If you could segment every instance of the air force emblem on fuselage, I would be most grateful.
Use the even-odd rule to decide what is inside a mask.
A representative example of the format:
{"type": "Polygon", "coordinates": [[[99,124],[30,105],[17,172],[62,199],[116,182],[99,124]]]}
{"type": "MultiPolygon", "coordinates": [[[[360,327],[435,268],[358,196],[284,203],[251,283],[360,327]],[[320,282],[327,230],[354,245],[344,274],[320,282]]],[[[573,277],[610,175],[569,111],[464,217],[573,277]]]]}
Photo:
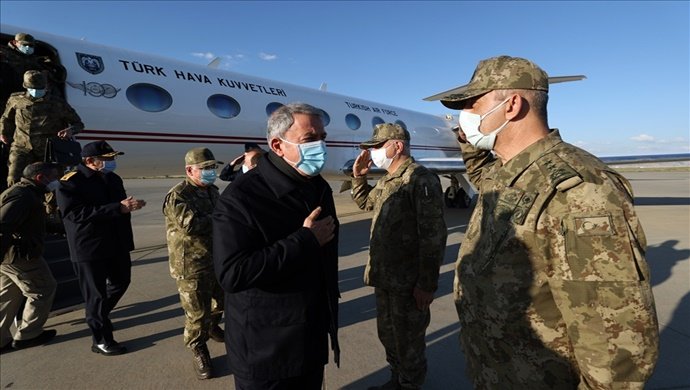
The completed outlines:
{"type": "Polygon", "coordinates": [[[81,68],[90,73],[95,75],[101,73],[104,69],[104,64],[102,58],[99,56],[92,55],[83,53],[75,52],[79,64],[81,68]]]}

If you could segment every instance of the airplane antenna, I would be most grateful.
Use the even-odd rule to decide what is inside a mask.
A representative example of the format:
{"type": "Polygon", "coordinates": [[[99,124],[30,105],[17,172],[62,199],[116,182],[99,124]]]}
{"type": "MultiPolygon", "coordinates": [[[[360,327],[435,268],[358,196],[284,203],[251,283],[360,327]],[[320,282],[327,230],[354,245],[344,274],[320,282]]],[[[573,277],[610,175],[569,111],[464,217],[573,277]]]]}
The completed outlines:
{"type": "Polygon", "coordinates": [[[319,90],[322,91],[326,92],[327,90],[327,83],[325,82],[323,82],[320,86],[319,90]]]}
{"type": "Polygon", "coordinates": [[[221,58],[219,57],[215,57],[207,66],[208,68],[217,69],[220,64],[221,60],[221,58]]]}

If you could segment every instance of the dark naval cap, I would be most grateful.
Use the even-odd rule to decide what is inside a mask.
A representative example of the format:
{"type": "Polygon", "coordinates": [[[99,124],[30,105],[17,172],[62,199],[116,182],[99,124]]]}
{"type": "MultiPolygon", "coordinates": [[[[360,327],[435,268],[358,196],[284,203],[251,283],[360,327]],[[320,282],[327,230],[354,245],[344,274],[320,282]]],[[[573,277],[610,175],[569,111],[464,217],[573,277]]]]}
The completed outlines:
{"type": "Polygon", "coordinates": [[[450,90],[425,99],[426,100],[440,100],[443,105],[452,109],[459,109],[463,107],[464,101],[495,90],[506,89],[519,89],[538,90],[548,92],[549,88],[549,82],[548,75],[534,63],[524,58],[505,56],[499,56],[480,61],[476,68],[472,77],[468,84],[450,90]]]}
{"type": "Polygon", "coordinates": [[[195,165],[203,168],[204,167],[217,164],[223,164],[223,162],[216,160],[212,152],[208,148],[202,147],[198,147],[190,150],[186,153],[185,158],[185,165],[190,166],[195,165]]]}
{"type": "Polygon", "coordinates": [[[104,139],[99,141],[95,141],[85,145],[82,149],[81,154],[82,157],[113,157],[117,155],[123,155],[124,152],[115,151],[104,139]]]}
{"type": "Polygon", "coordinates": [[[410,136],[409,132],[397,124],[385,123],[383,124],[375,125],[372,138],[359,144],[361,149],[367,149],[381,144],[389,140],[399,140],[408,141],[410,140],[410,136]]]}

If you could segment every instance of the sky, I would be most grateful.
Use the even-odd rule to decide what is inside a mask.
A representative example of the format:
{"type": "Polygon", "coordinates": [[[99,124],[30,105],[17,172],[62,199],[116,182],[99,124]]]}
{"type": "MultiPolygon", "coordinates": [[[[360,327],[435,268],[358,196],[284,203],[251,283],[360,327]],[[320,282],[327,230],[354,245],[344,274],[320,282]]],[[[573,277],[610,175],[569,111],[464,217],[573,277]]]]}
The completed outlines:
{"type": "Polygon", "coordinates": [[[203,65],[220,56],[222,69],[314,88],[326,83],[331,92],[437,115],[458,114],[436,102],[423,102],[423,98],[468,82],[479,60],[500,55],[529,58],[552,76],[585,74],[587,80],[552,85],[549,94],[549,127],[559,128],[564,139],[599,156],[690,152],[690,2],[686,1],[508,1],[321,1],[17,1],[0,1],[0,22],[13,25],[203,65]]]}

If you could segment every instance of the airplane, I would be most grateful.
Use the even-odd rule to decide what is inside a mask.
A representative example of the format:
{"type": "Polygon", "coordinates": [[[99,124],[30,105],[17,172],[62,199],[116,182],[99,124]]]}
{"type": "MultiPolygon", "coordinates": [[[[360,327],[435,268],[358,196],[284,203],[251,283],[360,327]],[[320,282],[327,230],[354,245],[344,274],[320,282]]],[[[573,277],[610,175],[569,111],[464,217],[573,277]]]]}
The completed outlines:
{"type": "MultiPolygon", "coordinates": [[[[419,163],[450,179],[450,185],[445,192],[445,204],[450,207],[469,207],[475,192],[464,174],[465,169],[453,129],[457,124],[457,116],[427,114],[385,104],[329,92],[324,82],[318,90],[218,69],[219,59],[214,59],[207,67],[8,25],[1,25],[0,44],[6,45],[18,32],[30,33],[36,40],[35,55],[45,55],[66,68],[66,83],[59,89],[81,118],[86,127],[76,138],[83,143],[103,139],[126,154],[118,163],[118,173],[124,177],[153,177],[181,175],[183,156],[191,147],[204,146],[211,148],[220,160],[226,161],[242,153],[244,143],[253,142],[265,147],[267,117],[282,104],[299,101],[318,107],[322,111],[327,133],[328,158],[323,173],[326,177],[346,179],[359,152],[359,144],[370,137],[373,126],[385,122],[398,123],[411,133],[411,154],[419,163]]],[[[549,78],[550,84],[580,80],[585,76],[558,76],[549,78]]],[[[690,154],[684,154],[681,159],[690,160],[690,154]]],[[[372,175],[383,173],[375,168],[372,175]]],[[[344,180],[343,191],[350,180],[344,180]]]]}

